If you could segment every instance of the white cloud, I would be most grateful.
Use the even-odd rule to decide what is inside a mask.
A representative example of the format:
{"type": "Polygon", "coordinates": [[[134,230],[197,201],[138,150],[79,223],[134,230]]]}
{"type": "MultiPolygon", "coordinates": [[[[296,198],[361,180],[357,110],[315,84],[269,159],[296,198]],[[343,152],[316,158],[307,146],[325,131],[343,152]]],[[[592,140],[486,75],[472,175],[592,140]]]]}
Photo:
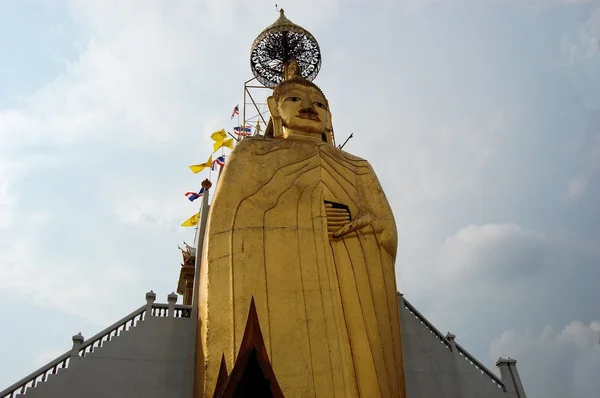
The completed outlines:
{"type": "Polygon", "coordinates": [[[599,55],[600,53],[600,1],[596,0],[585,1],[573,0],[566,0],[566,3],[575,5],[586,4],[589,10],[586,21],[579,29],[575,35],[566,35],[561,38],[559,43],[561,52],[568,65],[572,65],[576,62],[584,62],[599,55]]]}
{"type": "Polygon", "coordinates": [[[581,198],[584,194],[586,190],[588,183],[588,178],[581,176],[575,177],[568,181],[568,190],[567,194],[569,199],[575,201],[581,198]]]}
{"type": "Polygon", "coordinates": [[[34,367],[40,367],[44,365],[58,357],[67,351],[64,349],[44,349],[35,357],[34,362],[34,367]]]}
{"type": "Polygon", "coordinates": [[[562,0],[564,3],[569,4],[582,4],[589,3],[595,0],[562,0]]]}
{"type": "Polygon", "coordinates": [[[586,58],[591,58],[600,54],[600,2],[598,2],[598,6],[592,10],[589,16],[584,29],[581,34],[581,44],[586,53],[586,58]]]}
{"type": "Polygon", "coordinates": [[[551,327],[547,326],[538,331],[527,330],[520,332],[508,329],[490,343],[490,352],[492,357],[505,356],[516,357],[525,389],[531,396],[531,391],[535,390],[536,396],[561,397],[595,398],[600,387],[600,379],[596,376],[600,367],[600,344],[599,340],[600,326],[600,321],[593,321],[588,324],[578,321],[573,321],[565,326],[558,334],[551,327]],[[532,365],[543,366],[538,372],[532,372],[532,365]],[[553,383],[552,380],[560,380],[560,383],[553,383]]]}
{"type": "MultiPolygon", "coordinates": [[[[128,198],[122,199],[116,203],[115,214],[126,224],[134,226],[145,227],[154,226],[164,230],[171,230],[178,227],[179,224],[185,220],[181,213],[186,211],[182,205],[163,201],[157,198],[147,198],[140,202],[139,197],[136,192],[122,192],[126,195],[132,195],[128,198]]],[[[190,216],[199,209],[194,205],[192,208],[185,206],[188,210],[190,216]]]]}
{"type": "Polygon", "coordinates": [[[513,123],[513,115],[503,109],[496,109],[480,114],[472,114],[468,117],[463,118],[456,115],[448,118],[441,117],[433,122],[424,115],[412,115],[403,110],[398,110],[397,118],[402,121],[403,128],[398,139],[401,145],[381,147],[379,141],[371,142],[373,153],[385,154],[388,163],[392,163],[402,174],[402,178],[397,180],[397,185],[389,189],[397,189],[403,200],[412,202],[429,201],[441,202],[452,198],[461,197],[480,189],[482,169],[498,155],[498,149],[506,139],[510,138],[508,134],[513,123]]]}
{"type": "MultiPolygon", "coordinates": [[[[590,36],[595,38],[600,39],[600,7],[593,9],[586,23],[588,31],[590,36]]],[[[594,2],[600,5],[600,1],[596,1],[594,2]]]]}
{"type": "Polygon", "coordinates": [[[530,9],[532,8],[536,11],[540,9],[558,5],[577,6],[598,2],[598,0],[508,0],[448,0],[444,1],[440,0],[401,0],[400,3],[409,11],[415,11],[430,7],[451,7],[461,5],[479,5],[483,4],[487,5],[506,4],[516,5],[530,9]]]}
{"type": "MultiPolygon", "coordinates": [[[[410,270],[429,280],[430,287],[439,295],[451,297],[458,300],[465,292],[470,297],[481,294],[481,300],[495,300],[489,289],[493,286],[494,290],[506,292],[505,298],[510,297],[519,300],[533,281],[545,280],[550,277],[554,278],[571,266],[572,277],[577,277],[578,268],[584,269],[592,265],[587,262],[598,255],[598,249],[580,243],[577,236],[564,230],[558,230],[553,233],[546,233],[526,229],[514,223],[500,223],[498,224],[470,225],[460,229],[448,237],[444,241],[423,264],[419,264],[410,270]]],[[[551,292],[552,286],[544,286],[543,294],[551,292]]],[[[440,300],[437,304],[445,306],[444,300],[440,300]]],[[[542,294],[542,289],[535,292],[542,294]]]]}
{"type": "Polygon", "coordinates": [[[546,237],[538,232],[525,230],[515,224],[489,224],[487,225],[471,225],[461,229],[444,242],[437,259],[444,277],[449,280],[466,275],[480,274],[495,275],[511,274],[516,269],[520,269],[523,273],[528,274],[543,265],[540,260],[534,257],[543,255],[548,243],[546,237]],[[501,257],[497,255],[503,253],[501,257]]]}
{"type": "Polygon", "coordinates": [[[567,65],[571,65],[575,62],[575,58],[577,54],[578,48],[578,44],[571,42],[571,40],[563,36],[560,41],[560,47],[561,53],[565,59],[567,65]]]}
{"type": "Polygon", "coordinates": [[[541,351],[545,350],[551,346],[556,346],[565,347],[570,346],[577,350],[581,349],[586,350],[596,348],[599,344],[600,321],[594,321],[586,325],[579,321],[574,321],[564,326],[565,327],[557,334],[551,326],[546,326],[536,334],[530,328],[520,333],[515,330],[508,330],[500,334],[500,336],[492,341],[490,345],[491,357],[522,356],[526,356],[527,350],[537,350],[541,351]]]}
{"type": "Polygon", "coordinates": [[[0,230],[8,228],[10,226],[13,216],[13,209],[16,203],[17,196],[12,187],[13,183],[21,178],[23,174],[23,165],[19,162],[9,159],[5,157],[1,157],[3,153],[2,147],[0,145],[0,230]]]}
{"type": "MultiPolygon", "coordinates": [[[[35,239],[25,239],[14,242],[0,242],[0,294],[11,294],[26,297],[41,307],[54,308],[68,314],[76,315],[95,324],[101,325],[114,320],[111,305],[123,301],[115,293],[134,283],[135,275],[134,269],[126,264],[113,264],[100,268],[92,268],[77,264],[66,259],[70,256],[65,254],[63,260],[59,263],[43,257],[39,255],[34,246],[35,239]]],[[[90,253],[88,258],[92,259],[94,255],[90,253]]]]}
{"type": "MultiPolygon", "coordinates": [[[[239,28],[231,29],[231,15],[247,11],[243,25],[257,25],[263,28],[278,17],[272,3],[265,1],[251,5],[227,1],[185,1],[175,4],[159,1],[130,2],[110,1],[70,1],[68,6],[71,17],[81,28],[82,35],[77,45],[81,49],[74,58],[66,62],[64,71],[52,81],[9,107],[0,108],[0,226],[6,228],[13,214],[12,205],[17,198],[13,185],[32,169],[48,165],[36,162],[27,153],[31,147],[46,145],[46,157],[68,145],[79,143],[89,151],[95,142],[103,142],[116,146],[129,146],[141,150],[183,147],[182,141],[187,141],[182,153],[189,156],[195,148],[208,144],[207,133],[220,127],[224,118],[214,117],[223,106],[217,92],[227,93],[227,108],[232,104],[230,98],[239,95],[239,82],[225,78],[245,66],[247,62],[232,62],[240,52],[246,55],[248,43],[242,43],[237,39],[239,28]],[[272,10],[272,14],[265,14],[264,9],[272,10]],[[222,73],[223,79],[212,78],[222,73]],[[24,172],[16,174],[16,168],[24,172]]],[[[338,1],[303,2],[302,8],[290,5],[287,16],[298,21],[307,20],[307,14],[313,14],[312,8],[318,6],[319,14],[309,22],[314,26],[321,26],[339,11],[338,1]]],[[[124,202],[116,210],[118,214],[131,213],[124,202]]],[[[165,210],[153,205],[153,213],[165,210]]]]}
{"type": "Polygon", "coordinates": [[[12,202],[9,196],[8,189],[8,182],[0,180],[0,229],[4,229],[8,227],[12,220],[12,202]]]}
{"type": "Polygon", "coordinates": [[[570,320],[597,316],[598,303],[597,282],[600,278],[600,271],[597,267],[598,248],[584,246],[577,236],[564,230],[548,233],[527,229],[513,223],[468,225],[450,235],[431,256],[430,260],[423,260],[405,273],[408,279],[406,297],[440,329],[453,331],[463,346],[485,364],[491,364],[498,356],[515,358],[528,396],[562,397],[567,396],[592,397],[591,391],[595,391],[589,380],[580,383],[578,371],[588,375],[598,366],[600,347],[598,343],[599,321],[588,321],[588,325],[570,320]],[[564,326],[559,334],[552,332],[556,324],[564,326]],[[510,329],[498,337],[498,330],[510,329]],[[531,329],[526,332],[516,332],[527,327],[531,329]]]}

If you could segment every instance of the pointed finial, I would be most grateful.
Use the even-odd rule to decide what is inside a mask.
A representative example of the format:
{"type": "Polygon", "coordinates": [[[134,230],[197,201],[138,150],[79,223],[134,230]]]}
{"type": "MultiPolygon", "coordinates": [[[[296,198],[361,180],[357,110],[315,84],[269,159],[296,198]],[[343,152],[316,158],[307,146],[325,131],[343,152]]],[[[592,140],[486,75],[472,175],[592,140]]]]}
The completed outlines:
{"type": "Polygon", "coordinates": [[[167,296],[167,299],[168,303],[176,303],[177,299],[178,299],[178,295],[173,292],[167,296]]]}
{"type": "Polygon", "coordinates": [[[79,333],[73,336],[72,337],[72,341],[75,343],[80,343],[84,341],[84,338],[81,332],[81,330],[79,333]]]}
{"type": "Polygon", "coordinates": [[[207,190],[211,188],[212,187],[212,183],[208,179],[204,179],[201,184],[204,189],[207,190]]]}
{"type": "Polygon", "coordinates": [[[287,18],[284,13],[284,9],[282,7],[279,11],[280,15],[278,19],[275,23],[284,24],[291,24],[293,23],[289,20],[287,18]]]}
{"type": "Polygon", "coordinates": [[[152,290],[146,293],[146,299],[148,303],[153,302],[154,302],[156,298],[156,295],[152,290]]]}

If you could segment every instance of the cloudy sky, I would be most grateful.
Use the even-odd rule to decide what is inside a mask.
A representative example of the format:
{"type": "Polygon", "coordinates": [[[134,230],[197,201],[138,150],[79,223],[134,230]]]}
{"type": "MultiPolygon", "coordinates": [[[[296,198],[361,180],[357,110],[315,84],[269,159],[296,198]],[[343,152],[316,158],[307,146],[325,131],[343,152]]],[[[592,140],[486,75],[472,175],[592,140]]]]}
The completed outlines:
{"type": "MultiPolygon", "coordinates": [[[[597,397],[600,386],[600,138],[600,0],[370,0],[306,0],[281,3],[290,19],[310,30],[320,42],[324,63],[316,81],[329,98],[338,140],[355,133],[346,150],[371,161],[392,205],[399,229],[398,284],[405,297],[441,330],[456,333],[458,342],[492,370],[498,355],[515,357],[529,397],[597,397]]],[[[70,348],[72,335],[81,331],[87,338],[144,304],[144,294],[152,288],[162,303],[176,287],[181,257],[176,245],[193,241],[193,230],[178,226],[198,209],[182,195],[196,188],[207,173],[194,176],[186,166],[205,161],[210,151],[210,132],[234,126],[229,116],[234,105],[242,102],[243,82],[251,77],[248,49],[258,33],[278,17],[273,1],[198,0],[159,1],[85,0],[0,0],[0,8],[0,274],[0,388],[4,388],[70,348]]]]}

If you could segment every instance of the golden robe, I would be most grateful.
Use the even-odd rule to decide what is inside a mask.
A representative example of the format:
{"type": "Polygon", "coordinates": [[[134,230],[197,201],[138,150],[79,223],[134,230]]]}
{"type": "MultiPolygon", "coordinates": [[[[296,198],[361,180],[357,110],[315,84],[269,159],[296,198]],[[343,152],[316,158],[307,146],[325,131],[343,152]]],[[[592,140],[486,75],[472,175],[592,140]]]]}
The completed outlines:
{"type": "Polygon", "coordinates": [[[223,354],[230,372],[236,359],[246,322],[250,301],[254,297],[260,325],[274,373],[286,397],[405,397],[400,323],[394,267],[397,243],[397,233],[392,211],[376,176],[368,162],[344,152],[329,144],[293,139],[269,139],[253,137],[242,140],[233,151],[219,180],[208,220],[200,279],[200,331],[197,341],[204,355],[204,395],[212,396],[223,354]],[[363,227],[336,239],[328,236],[325,200],[348,205],[353,221],[362,222],[363,227]]]}

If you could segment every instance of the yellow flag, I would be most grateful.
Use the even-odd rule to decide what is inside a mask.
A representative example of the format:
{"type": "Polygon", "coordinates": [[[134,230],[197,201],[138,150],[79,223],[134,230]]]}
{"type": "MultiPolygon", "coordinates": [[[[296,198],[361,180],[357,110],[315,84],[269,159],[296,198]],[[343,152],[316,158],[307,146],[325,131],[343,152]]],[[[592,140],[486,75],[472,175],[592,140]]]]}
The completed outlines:
{"type": "Polygon", "coordinates": [[[199,213],[197,213],[181,224],[182,227],[189,227],[197,225],[199,220],[199,213]]]}
{"type": "Polygon", "coordinates": [[[221,141],[227,138],[227,134],[224,128],[221,130],[215,132],[211,135],[211,139],[218,142],[219,141],[221,141]]]}
{"type": "Polygon", "coordinates": [[[208,161],[204,163],[195,165],[190,165],[189,168],[196,174],[208,167],[212,167],[212,153],[209,157],[208,161]]]}
{"type": "Polygon", "coordinates": [[[214,149],[213,152],[215,152],[222,147],[226,147],[232,149],[233,149],[233,138],[231,138],[229,139],[215,142],[213,145],[214,149]]]}

